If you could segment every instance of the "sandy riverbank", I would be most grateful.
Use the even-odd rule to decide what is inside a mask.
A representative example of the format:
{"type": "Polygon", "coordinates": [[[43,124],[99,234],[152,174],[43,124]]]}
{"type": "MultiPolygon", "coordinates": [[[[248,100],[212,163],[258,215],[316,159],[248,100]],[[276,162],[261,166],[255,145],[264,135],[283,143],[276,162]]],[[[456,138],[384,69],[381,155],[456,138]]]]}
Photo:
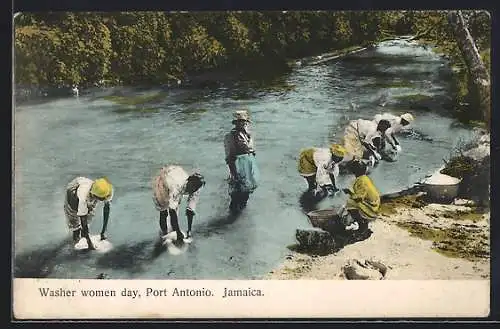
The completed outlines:
{"type": "Polygon", "coordinates": [[[291,251],[280,267],[266,275],[264,279],[292,280],[303,279],[315,279],[336,280],[353,279],[348,270],[355,268],[358,274],[367,279],[398,279],[405,280],[440,279],[449,280],[472,279],[490,279],[489,256],[489,212],[479,213],[472,208],[458,205],[419,204],[414,197],[406,198],[406,205],[398,207],[387,207],[380,218],[369,225],[373,232],[368,239],[346,246],[338,252],[324,256],[309,255],[291,251]],[[382,263],[387,269],[384,276],[379,269],[366,265],[365,261],[376,261],[382,263]]]}

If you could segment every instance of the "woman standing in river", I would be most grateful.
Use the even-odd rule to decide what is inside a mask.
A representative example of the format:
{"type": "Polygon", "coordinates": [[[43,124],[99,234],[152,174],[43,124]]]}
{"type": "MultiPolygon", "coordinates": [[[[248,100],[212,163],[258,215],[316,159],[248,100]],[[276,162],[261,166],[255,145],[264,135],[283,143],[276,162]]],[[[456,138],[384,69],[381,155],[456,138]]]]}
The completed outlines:
{"type": "Polygon", "coordinates": [[[250,118],[247,110],[240,110],[233,113],[233,121],[234,127],[225,137],[224,143],[225,147],[225,161],[228,166],[230,175],[229,182],[229,193],[231,198],[230,209],[233,213],[239,211],[246,207],[250,194],[254,192],[257,187],[257,183],[259,178],[259,172],[255,156],[254,140],[250,132],[250,118]]]}

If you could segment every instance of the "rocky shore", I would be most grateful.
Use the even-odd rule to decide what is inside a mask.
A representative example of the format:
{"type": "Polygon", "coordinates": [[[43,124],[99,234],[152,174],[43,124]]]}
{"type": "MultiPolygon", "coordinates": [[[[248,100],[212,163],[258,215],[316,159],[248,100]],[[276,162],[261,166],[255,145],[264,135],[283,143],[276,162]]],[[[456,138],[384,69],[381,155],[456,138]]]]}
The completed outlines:
{"type": "Polygon", "coordinates": [[[489,198],[489,135],[481,130],[476,138],[462,147],[439,172],[460,178],[462,182],[458,196],[449,204],[435,203],[422,191],[391,198],[383,198],[379,218],[369,224],[369,235],[359,241],[346,245],[327,255],[319,255],[296,246],[289,246],[290,251],[283,263],[263,278],[274,280],[320,279],[329,280],[375,280],[388,279],[411,280],[437,280],[490,279],[490,221],[489,198]]]}
{"type": "MultiPolygon", "coordinates": [[[[338,252],[324,256],[310,255],[291,251],[281,266],[265,276],[265,279],[278,279],[285,280],[308,279],[342,280],[349,279],[399,279],[403,280],[442,279],[489,279],[489,243],[490,239],[489,224],[489,211],[485,213],[478,213],[471,207],[455,205],[428,204],[421,207],[401,203],[397,208],[388,207],[379,219],[370,224],[370,228],[373,232],[369,238],[346,246],[338,252]]],[[[405,197],[407,202],[416,196],[405,197]]]]}

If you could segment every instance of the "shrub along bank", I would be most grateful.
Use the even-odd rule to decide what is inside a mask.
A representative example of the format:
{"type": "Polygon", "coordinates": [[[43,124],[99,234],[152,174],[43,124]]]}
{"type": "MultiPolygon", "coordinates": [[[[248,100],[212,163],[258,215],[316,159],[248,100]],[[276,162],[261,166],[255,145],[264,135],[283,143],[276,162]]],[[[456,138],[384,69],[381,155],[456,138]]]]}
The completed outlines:
{"type": "MultiPolygon", "coordinates": [[[[476,102],[470,88],[467,69],[444,11],[353,11],[333,12],[323,11],[263,12],[245,11],[241,12],[228,11],[224,12],[111,12],[99,13],[71,12],[23,13],[15,19],[15,84],[19,87],[42,87],[67,88],[73,85],[84,87],[99,85],[152,85],[176,83],[190,75],[215,69],[233,70],[245,68],[254,71],[260,67],[284,68],[291,59],[358,46],[366,46],[394,36],[413,34],[420,40],[437,46],[440,51],[449,56],[452,64],[457,70],[456,79],[457,113],[467,120],[480,120],[481,116],[477,112],[469,110],[476,102]]],[[[484,14],[472,12],[467,14],[469,30],[489,68],[490,18],[484,14]]]]}

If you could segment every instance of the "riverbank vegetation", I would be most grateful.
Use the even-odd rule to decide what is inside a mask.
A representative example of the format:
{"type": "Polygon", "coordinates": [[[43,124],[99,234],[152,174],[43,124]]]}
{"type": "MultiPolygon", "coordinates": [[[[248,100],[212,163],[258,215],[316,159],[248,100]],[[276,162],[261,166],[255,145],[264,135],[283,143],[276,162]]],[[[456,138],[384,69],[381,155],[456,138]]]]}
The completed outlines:
{"type": "Polygon", "coordinates": [[[465,207],[450,205],[443,206],[443,209],[426,208],[429,204],[423,195],[414,194],[383,201],[381,205],[381,215],[387,218],[399,218],[394,223],[399,227],[409,231],[411,235],[426,240],[433,241],[433,249],[447,256],[463,258],[473,261],[478,259],[487,258],[489,249],[488,238],[484,228],[485,216],[490,212],[482,207],[472,206],[465,207]],[[417,208],[420,213],[414,212],[414,220],[405,220],[398,217],[399,212],[403,210],[412,212],[417,208]]]}
{"type": "MultiPolygon", "coordinates": [[[[69,12],[23,13],[15,18],[15,82],[18,87],[44,87],[67,88],[73,85],[88,87],[96,85],[139,85],[178,84],[194,74],[214,70],[255,70],[260,67],[271,68],[286,68],[291,60],[321,53],[366,46],[400,35],[415,35],[415,39],[437,46],[438,50],[450,58],[451,63],[456,69],[457,112],[469,120],[482,120],[480,112],[467,110],[479,101],[472,91],[467,62],[458,46],[446,11],[354,11],[332,12],[323,11],[275,12],[228,12],[137,12],[101,13],[69,12]]],[[[466,12],[468,28],[489,71],[490,19],[486,12],[466,12]]]]}
{"type": "Polygon", "coordinates": [[[489,129],[490,111],[490,95],[483,95],[480,89],[489,90],[491,66],[490,60],[491,46],[491,15],[486,11],[463,11],[459,12],[437,11],[409,13],[405,24],[418,41],[435,47],[436,51],[448,58],[454,73],[454,92],[456,100],[455,109],[459,118],[465,121],[482,121],[486,123],[485,127],[489,129]],[[477,74],[475,65],[484,67],[485,71],[482,78],[488,82],[486,88],[477,88],[477,74]],[[480,63],[475,63],[474,52],[478,53],[480,63]],[[458,14],[462,25],[456,23],[458,14]]]}
{"type": "Polygon", "coordinates": [[[396,225],[408,230],[412,236],[415,236],[425,240],[429,240],[433,242],[433,249],[442,254],[449,257],[454,257],[463,258],[471,261],[475,261],[479,259],[487,259],[489,256],[489,249],[488,236],[484,233],[477,229],[475,225],[470,225],[473,227],[468,227],[464,226],[456,227],[434,228],[419,222],[401,222],[396,225]]]}

